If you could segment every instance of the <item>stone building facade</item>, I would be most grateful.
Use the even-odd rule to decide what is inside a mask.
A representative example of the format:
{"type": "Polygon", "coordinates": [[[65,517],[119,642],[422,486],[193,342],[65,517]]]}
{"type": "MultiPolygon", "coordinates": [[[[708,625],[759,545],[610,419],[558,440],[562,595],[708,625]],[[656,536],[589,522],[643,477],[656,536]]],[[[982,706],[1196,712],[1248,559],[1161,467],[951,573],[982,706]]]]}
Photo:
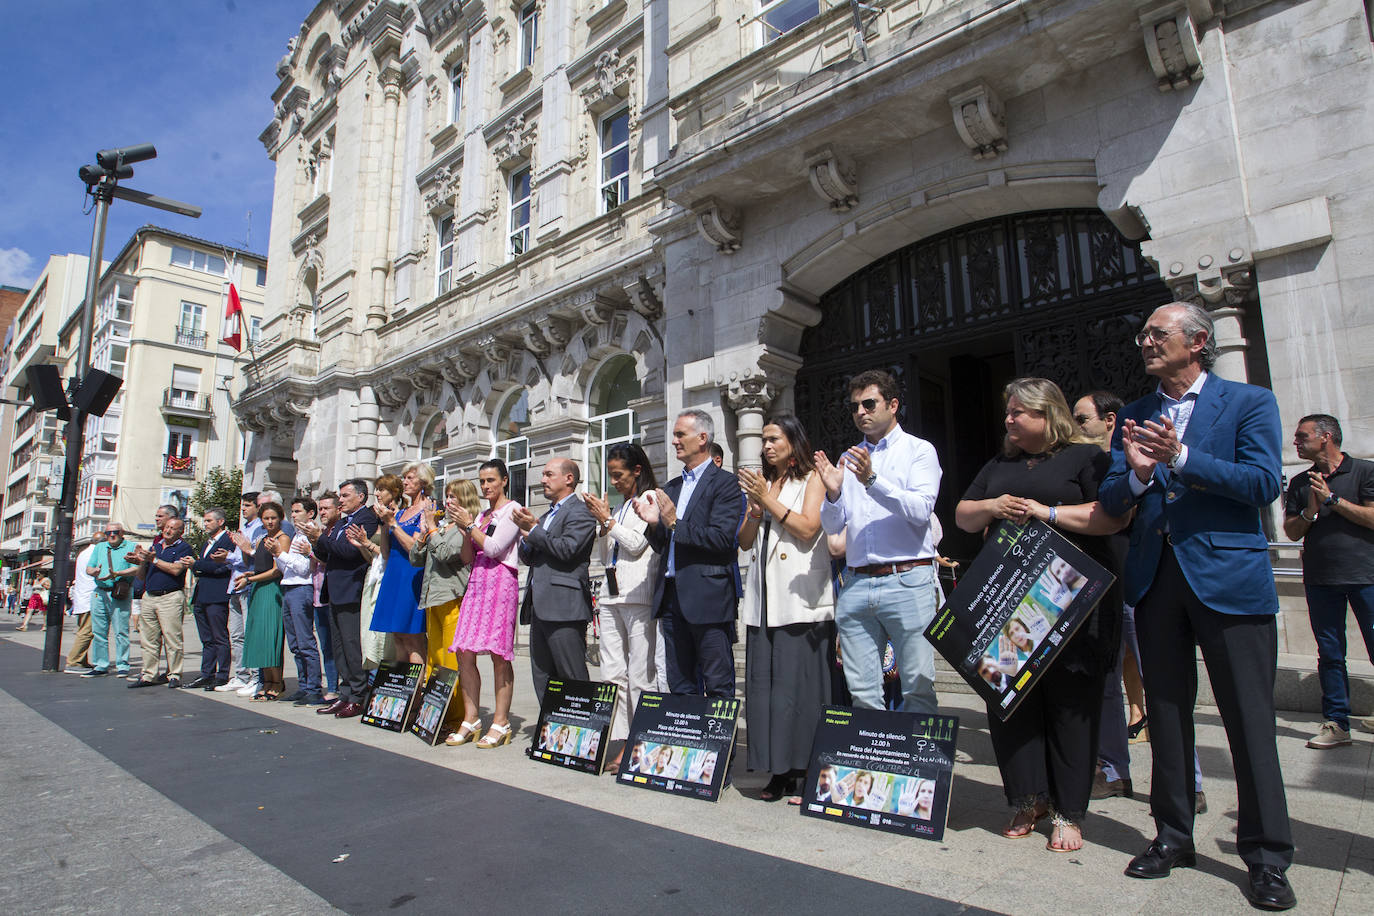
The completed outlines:
{"type": "Polygon", "coordinates": [[[937,443],[946,471],[940,511],[951,506],[1000,437],[1000,386],[1019,373],[1048,374],[1072,394],[1097,386],[1132,395],[1147,389],[1131,339],[1148,309],[1174,295],[1205,303],[1217,318],[1222,374],[1273,387],[1287,428],[1318,409],[1341,417],[1352,454],[1374,451],[1374,400],[1366,345],[1374,342],[1371,48],[1368,8],[1358,0],[900,0],[561,0],[338,2],[318,3],[279,65],[276,117],[261,137],[278,164],[261,374],[235,404],[255,435],[249,465],[257,484],[318,489],[416,457],[441,457],[449,473],[469,473],[485,456],[568,453],[594,464],[608,415],[621,412],[658,462],[665,461],[668,418],[687,406],[712,412],[732,463],[757,463],[761,423],[770,410],[795,410],[827,449],[853,439],[841,402],[845,376],[867,365],[891,366],[903,379],[907,425],[937,443]]]}

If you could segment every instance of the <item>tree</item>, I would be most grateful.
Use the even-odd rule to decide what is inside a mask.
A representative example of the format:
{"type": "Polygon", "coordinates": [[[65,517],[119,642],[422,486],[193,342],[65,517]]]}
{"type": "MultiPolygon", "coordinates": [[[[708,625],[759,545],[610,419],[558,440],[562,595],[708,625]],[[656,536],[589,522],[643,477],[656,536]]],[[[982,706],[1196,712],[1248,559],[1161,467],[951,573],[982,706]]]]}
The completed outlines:
{"type": "Polygon", "coordinates": [[[203,481],[198,484],[190,499],[190,510],[185,538],[197,552],[204,547],[207,538],[200,521],[205,511],[216,506],[224,510],[228,528],[233,529],[238,526],[242,488],[242,469],[236,468],[227,471],[220,467],[211,467],[203,481]]]}

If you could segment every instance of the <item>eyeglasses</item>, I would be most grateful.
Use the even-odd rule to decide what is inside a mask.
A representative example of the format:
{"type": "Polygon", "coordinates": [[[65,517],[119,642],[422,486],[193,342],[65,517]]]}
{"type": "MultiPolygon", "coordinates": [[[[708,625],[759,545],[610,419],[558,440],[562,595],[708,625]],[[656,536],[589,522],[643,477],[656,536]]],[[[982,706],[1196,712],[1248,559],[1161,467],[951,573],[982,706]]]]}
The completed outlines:
{"type": "Polygon", "coordinates": [[[850,401],[849,406],[851,413],[858,413],[861,407],[865,411],[870,413],[874,411],[880,402],[877,398],[866,398],[859,401],[850,401]]]}
{"type": "Polygon", "coordinates": [[[104,532],[106,537],[118,536],[122,535],[122,531],[112,530],[108,530],[104,532]]]}
{"type": "Polygon", "coordinates": [[[1137,347],[1143,346],[1147,340],[1157,344],[1161,343],[1174,333],[1181,329],[1175,328],[1168,328],[1153,327],[1144,329],[1134,337],[1134,341],[1137,347]]]}

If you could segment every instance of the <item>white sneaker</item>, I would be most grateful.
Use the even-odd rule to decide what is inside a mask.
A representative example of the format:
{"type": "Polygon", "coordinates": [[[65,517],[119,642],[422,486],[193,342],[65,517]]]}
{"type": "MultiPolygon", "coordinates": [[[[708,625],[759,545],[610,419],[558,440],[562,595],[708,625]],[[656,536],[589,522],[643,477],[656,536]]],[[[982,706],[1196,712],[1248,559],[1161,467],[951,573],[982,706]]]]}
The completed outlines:
{"type": "Polygon", "coordinates": [[[251,697],[261,690],[262,686],[262,681],[256,680],[235,691],[239,697],[251,697]]]}
{"type": "Polygon", "coordinates": [[[247,682],[236,676],[225,683],[214,688],[214,692],[229,692],[236,691],[246,686],[247,682]]]}
{"type": "Polygon", "coordinates": [[[1337,723],[1328,720],[1322,723],[1317,734],[1307,742],[1306,747],[1317,749],[1326,749],[1353,744],[1349,731],[1340,727],[1337,723]]]}

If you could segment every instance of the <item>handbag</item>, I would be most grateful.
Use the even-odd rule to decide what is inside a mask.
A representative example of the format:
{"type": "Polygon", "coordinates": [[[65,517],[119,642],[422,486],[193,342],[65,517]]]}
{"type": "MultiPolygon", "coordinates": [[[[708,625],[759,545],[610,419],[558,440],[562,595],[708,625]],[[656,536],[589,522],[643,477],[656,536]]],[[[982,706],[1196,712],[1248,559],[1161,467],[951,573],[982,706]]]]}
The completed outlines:
{"type": "Polygon", "coordinates": [[[132,593],[132,583],[128,577],[122,577],[117,579],[111,591],[113,598],[117,600],[124,600],[130,598],[132,593]]]}

